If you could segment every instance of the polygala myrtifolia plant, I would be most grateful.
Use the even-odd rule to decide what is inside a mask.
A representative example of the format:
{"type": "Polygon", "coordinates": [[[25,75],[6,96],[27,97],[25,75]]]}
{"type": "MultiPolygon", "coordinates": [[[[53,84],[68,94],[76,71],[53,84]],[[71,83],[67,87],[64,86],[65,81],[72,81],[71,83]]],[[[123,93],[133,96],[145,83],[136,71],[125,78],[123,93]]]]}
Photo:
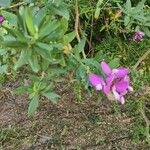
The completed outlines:
{"type": "Polygon", "coordinates": [[[68,21],[66,16],[61,15],[57,16],[49,13],[49,7],[44,7],[37,10],[37,7],[24,7],[20,6],[17,16],[15,14],[17,24],[13,26],[6,26],[4,22],[5,22],[5,17],[1,16],[1,27],[7,31],[7,34],[1,35],[0,47],[5,51],[10,52],[15,50],[15,60],[13,69],[16,70],[21,67],[25,66],[29,69],[34,73],[36,77],[31,77],[29,81],[25,86],[17,89],[17,93],[24,92],[28,93],[31,100],[28,111],[29,115],[33,114],[39,104],[39,100],[41,95],[46,97],[55,103],[59,96],[52,90],[52,85],[57,81],[56,77],[65,73],[69,70],[76,70],[77,80],[84,80],[87,76],[89,68],[99,68],[99,63],[91,58],[82,58],[81,54],[84,50],[84,48],[86,41],[85,37],[80,40],[79,43],[72,47],[70,42],[75,38],[75,32],[67,32],[68,28],[68,21]]]}
{"type": "Polygon", "coordinates": [[[145,34],[149,37],[150,37],[150,15],[149,8],[146,8],[145,4],[146,0],[141,0],[136,6],[132,6],[131,0],[127,0],[125,4],[123,5],[125,6],[121,6],[118,2],[118,5],[120,9],[123,13],[124,14],[123,16],[123,20],[122,20],[124,24],[124,26],[128,29],[128,33],[129,32],[139,31],[140,29],[144,31],[145,34]]]}
{"type": "Polygon", "coordinates": [[[0,47],[8,51],[16,51],[16,58],[18,58],[14,66],[14,71],[26,64],[38,77],[40,74],[40,79],[35,81],[25,88],[25,93],[26,91],[29,93],[31,100],[28,111],[30,115],[35,111],[38,105],[39,97],[40,93],[44,94],[48,98],[53,102],[58,96],[56,93],[51,91],[49,86],[43,82],[45,76],[41,72],[46,72],[49,67],[54,68],[52,67],[57,66],[55,72],[58,75],[61,71],[57,72],[57,68],[66,66],[65,60],[65,56],[70,54],[71,49],[71,45],[69,44],[75,37],[75,32],[72,32],[65,34],[68,28],[68,20],[63,17],[56,17],[52,15],[47,14],[47,8],[43,8],[39,10],[36,10],[36,7],[20,7],[20,8],[17,14],[17,25],[8,27],[3,24],[4,20],[3,16],[0,17],[1,28],[3,28],[7,31],[7,35],[0,36],[1,41],[0,42],[0,47]],[[48,97],[46,93],[50,90],[50,92],[48,97]]]}
{"type": "MultiPolygon", "coordinates": [[[[130,90],[132,90],[129,85],[128,69],[122,70],[118,69],[112,70],[106,65],[101,69],[99,64],[102,60],[102,56],[97,60],[94,58],[89,58],[85,55],[84,50],[86,42],[86,37],[82,37],[76,45],[75,42],[71,43],[75,37],[77,33],[74,31],[68,33],[68,13],[63,14],[55,9],[55,13],[50,13],[50,9],[49,5],[42,8],[32,7],[23,7],[22,5],[16,15],[14,14],[16,18],[16,25],[10,26],[12,25],[6,26],[5,23],[5,16],[0,17],[1,21],[0,23],[2,28],[6,30],[8,34],[0,35],[0,47],[5,51],[15,51],[15,57],[16,61],[14,63],[13,69],[16,70],[26,65],[27,70],[34,75],[29,75],[29,80],[26,82],[24,87],[20,87],[16,89],[17,93],[27,92],[31,100],[29,105],[28,112],[29,115],[33,114],[39,105],[39,101],[41,96],[48,98],[51,102],[56,103],[59,96],[53,90],[53,85],[57,82],[57,78],[60,79],[61,75],[65,75],[69,72],[75,73],[76,77],[75,81],[80,84],[85,85],[86,89],[89,87],[89,82],[99,90],[102,89],[108,97],[112,91],[116,99],[123,104],[124,102],[124,95],[130,90]],[[96,73],[106,78],[107,79],[100,80],[101,76],[91,75],[91,71],[96,73]],[[109,90],[105,91],[106,88],[109,88],[109,90]],[[101,84],[101,80],[103,83],[101,84]]],[[[114,58],[109,64],[110,67],[114,69],[114,68],[118,67],[118,63],[114,58]]]]}

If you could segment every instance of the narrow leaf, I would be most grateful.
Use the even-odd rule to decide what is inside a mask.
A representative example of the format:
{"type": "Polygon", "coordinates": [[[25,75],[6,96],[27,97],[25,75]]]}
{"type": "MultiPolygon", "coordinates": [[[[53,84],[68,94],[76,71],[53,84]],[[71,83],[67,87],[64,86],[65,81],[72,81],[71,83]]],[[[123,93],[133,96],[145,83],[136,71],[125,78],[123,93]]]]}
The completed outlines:
{"type": "Polygon", "coordinates": [[[131,2],[132,1],[128,0],[126,2],[126,9],[128,16],[130,14],[132,10],[131,9],[131,2]]]}
{"type": "Polygon", "coordinates": [[[44,96],[53,103],[56,104],[57,102],[57,100],[60,96],[54,92],[48,92],[46,93],[42,93],[43,97],[44,96]]]}
{"type": "Polygon", "coordinates": [[[82,39],[81,40],[75,47],[74,50],[75,55],[78,56],[83,50],[84,52],[85,42],[86,44],[86,39],[84,38],[82,39]]]}
{"type": "Polygon", "coordinates": [[[95,16],[95,19],[99,19],[97,18],[99,17],[101,8],[100,8],[103,3],[103,0],[98,0],[96,7],[94,18],[95,16]]]}
{"type": "Polygon", "coordinates": [[[58,23],[60,22],[54,21],[49,21],[49,20],[44,24],[43,24],[39,32],[39,35],[40,39],[41,39],[47,36],[53,31],[57,28],[58,28],[60,24],[58,23]]]}
{"type": "Polygon", "coordinates": [[[28,30],[33,37],[35,35],[35,31],[32,17],[31,8],[26,7],[25,10],[25,19],[28,30]]]}
{"type": "Polygon", "coordinates": [[[28,41],[28,39],[26,39],[21,31],[11,28],[10,28],[3,26],[3,28],[4,28],[12,35],[16,38],[19,40],[17,41],[26,42],[28,41]]]}
{"type": "Polygon", "coordinates": [[[0,0],[0,6],[3,7],[9,7],[11,4],[12,0],[0,0]]]}
{"type": "Polygon", "coordinates": [[[14,89],[16,90],[12,91],[16,94],[20,94],[27,93],[28,89],[28,86],[21,86],[19,87],[14,89]]]}
{"type": "Polygon", "coordinates": [[[50,58],[50,53],[46,51],[46,50],[41,48],[37,46],[32,49],[44,59],[50,62],[51,56],[50,58]]]}
{"type": "Polygon", "coordinates": [[[4,65],[0,66],[0,74],[6,73],[7,71],[8,65],[4,65]]]}
{"type": "Polygon", "coordinates": [[[31,57],[30,56],[28,63],[29,61],[29,64],[33,71],[37,73],[40,69],[40,65],[39,64],[37,55],[32,54],[31,57]]]}
{"type": "Polygon", "coordinates": [[[64,34],[63,40],[64,44],[68,44],[69,43],[75,38],[76,34],[74,31],[69,33],[65,35],[64,34]]]}
{"type": "Polygon", "coordinates": [[[25,64],[27,64],[29,59],[31,56],[31,51],[29,50],[22,50],[18,60],[15,65],[14,69],[17,70],[17,69],[25,64]]]}
{"type": "Polygon", "coordinates": [[[29,116],[33,114],[36,110],[39,104],[39,95],[34,95],[34,97],[32,98],[28,108],[28,114],[29,116]]]}

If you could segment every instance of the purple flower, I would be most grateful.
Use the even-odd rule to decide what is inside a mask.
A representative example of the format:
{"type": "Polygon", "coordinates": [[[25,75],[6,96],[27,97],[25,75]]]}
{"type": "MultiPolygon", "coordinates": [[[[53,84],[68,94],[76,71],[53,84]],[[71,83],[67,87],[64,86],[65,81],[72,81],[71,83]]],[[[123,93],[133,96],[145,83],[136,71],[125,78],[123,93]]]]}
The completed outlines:
{"type": "Polygon", "coordinates": [[[118,81],[119,81],[125,77],[129,72],[130,71],[126,68],[111,69],[105,62],[102,62],[101,65],[101,67],[103,71],[106,75],[106,84],[103,90],[104,90],[104,93],[107,94],[111,92],[111,89],[112,85],[118,81]]]}
{"type": "Polygon", "coordinates": [[[127,76],[125,76],[121,81],[115,82],[113,86],[112,87],[112,92],[116,100],[117,100],[122,104],[126,103],[125,102],[124,95],[126,95],[129,91],[133,91],[133,88],[130,86],[129,85],[130,81],[129,83],[129,77],[127,76]]]}
{"type": "Polygon", "coordinates": [[[96,89],[97,90],[102,90],[102,89],[105,84],[105,83],[102,77],[98,75],[94,74],[90,74],[89,76],[89,80],[91,83],[96,89]]]}
{"type": "Polygon", "coordinates": [[[145,32],[139,31],[137,32],[136,32],[133,39],[134,41],[138,41],[142,40],[145,34],[143,33],[145,32]]]}
{"type": "Polygon", "coordinates": [[[0,24],[2,24],[4,20],[4,17],[0,15],[0,24]]]}
{"type": "Polygon", "coordinates": [[[105,62],[102,62],[101,65],[101,67],[106,76],[106,77],[105,81],[101,76],[94,74],[90,74],[89,76],[89,80],[92,85],[97,89],[95,90],[102,90],[106,95],[110,93],[114,93],[113,94],[116,100],[123,104],[125,103],[124,95],[126,95],[129,91],[133,91],[133,88],[130,86],[129,85],[130,81],[128,76],[129,70],[126,68],[111,69],[105,62]]]}

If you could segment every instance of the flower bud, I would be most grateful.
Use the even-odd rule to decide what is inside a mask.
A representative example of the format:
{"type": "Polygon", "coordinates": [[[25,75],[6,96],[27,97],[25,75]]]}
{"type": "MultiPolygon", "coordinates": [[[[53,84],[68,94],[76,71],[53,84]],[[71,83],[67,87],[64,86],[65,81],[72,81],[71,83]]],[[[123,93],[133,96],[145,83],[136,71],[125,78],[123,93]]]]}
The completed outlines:
{"type": "Polygon", "coordinates": [[[0,24],[2,24],[4,20],[4,17],[0,15],[0,24]]]}

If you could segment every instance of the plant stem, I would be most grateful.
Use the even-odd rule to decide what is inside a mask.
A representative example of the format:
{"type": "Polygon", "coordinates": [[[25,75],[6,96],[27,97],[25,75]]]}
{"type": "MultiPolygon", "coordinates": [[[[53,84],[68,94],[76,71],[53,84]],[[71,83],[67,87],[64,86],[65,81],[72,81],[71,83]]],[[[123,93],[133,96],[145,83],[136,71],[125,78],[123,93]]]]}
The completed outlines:
{"type": "MultiPolygon", "coordinates": [[[[75,19],[75,27],[76,37],[79,43],[81,41],[79,33],[78,29],[79,31],[79,15],[78,4],[78,0],[76,0],[75,3],[75,16],[76,14],[75,19]]],[[[86,55],[84,51],[82,51],[83,58],[86,59],[86,55]]]]}
{"type": "Polygon", "coordinates": [[[150,121],[147,117],[145,113],[144,107],[143,109],[142,107],[140,111],[142,116],[145,121],[146,125],[146,137],[149,144],[150,142],[150,132],[149,134],[150,130],[149,128],[150,126],[150,121]]]}
{"type": "Polygon", "coordinates": [[[135,70],[144,59],[146,59],[146,58],[150,53],[150,49],[148,49],[144,54],[141,58],[140,56],[140,58],[137,62],[132,68],[132,70],[135,70]]]}
{"type": "Polygon", "coordinates": [[[16,4],[15,4],[5,8],[6,7],[1,7],[0,10],[9,9],[17,7],[21,5],[27,4],[25,2],[21,2],[16,4]]]}

